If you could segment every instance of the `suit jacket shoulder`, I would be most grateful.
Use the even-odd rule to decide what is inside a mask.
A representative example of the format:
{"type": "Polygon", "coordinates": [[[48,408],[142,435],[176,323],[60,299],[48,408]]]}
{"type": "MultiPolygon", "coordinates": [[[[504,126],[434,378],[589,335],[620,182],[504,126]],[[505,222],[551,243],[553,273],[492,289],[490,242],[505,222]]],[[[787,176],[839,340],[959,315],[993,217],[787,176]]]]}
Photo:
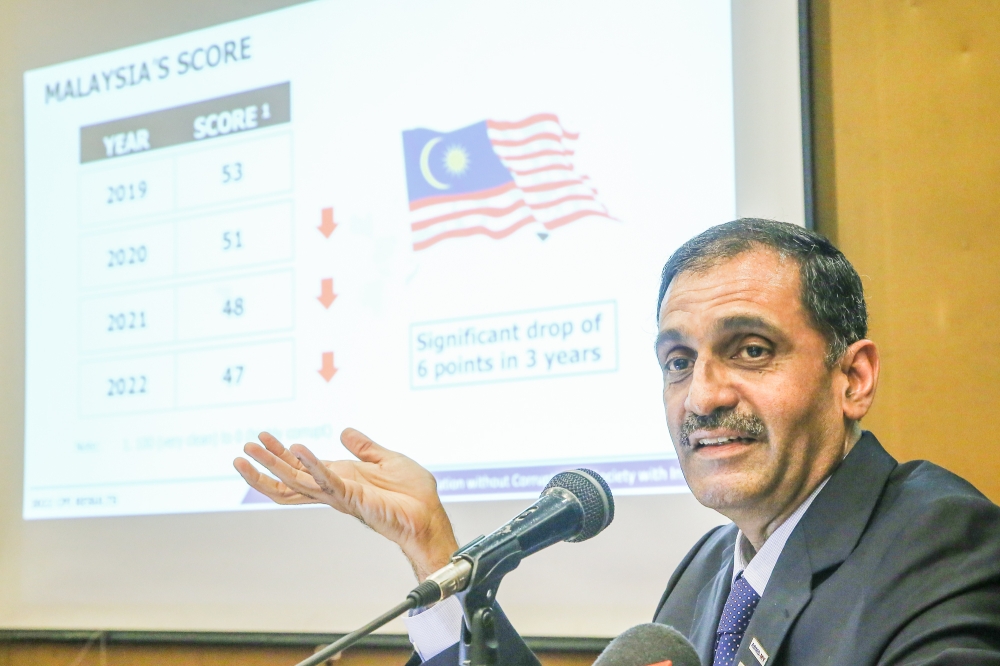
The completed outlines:
{"type": "Polygon", "coordinates": [[[731,585],[733,561],[733,549],[738,531],[735,525],[731,524],[711,530],[693,547],[675,571],[661,600],[654,617],[655,622],[670,625],[690,639],[703,663],[711,663],[716,626],[731,585]]]}
{"type": "MultiPolygon", "coordinates": [[[[694,558],[701,552],[702,548],[707,548],[710,553],[720,549],[725,550],[727,534],[719,534],[720,531],[732,531],[735,544],[736,532],[732,530],[733,525],[719,525],[706,532],[691,548],[677,566],[667,582],[667,587],[660,596],[660,601],[656,606],[656,610],[653,614],[653,621],[657,622],[664,605],[672,592],[694,558]],[[710,544],[706,544],[710,539],[714,541],[710,544]]],[[[708,556],[707,560],[711,561],[712,557],[708,556]]]]}
{"type": "Polygon", "coordinates": [[[885,663],[1000,664],[1000,508],[962,478],[925,460],[898,465],[886,483],[885,491],[855,557],[877,571],[874,583],[852,607],[854,612],[864,609],[869,616],[883,615],[884,633],[880,659],[885,663]]]}

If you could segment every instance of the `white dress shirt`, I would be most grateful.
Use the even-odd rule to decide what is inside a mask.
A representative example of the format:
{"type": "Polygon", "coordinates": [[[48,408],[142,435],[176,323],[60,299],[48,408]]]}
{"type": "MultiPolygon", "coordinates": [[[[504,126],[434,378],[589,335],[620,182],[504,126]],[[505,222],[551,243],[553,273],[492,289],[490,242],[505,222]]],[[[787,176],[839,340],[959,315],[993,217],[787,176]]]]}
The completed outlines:
{"type": "Polygon", "coordinates": [[[828,476],[802,503],[766,540],[759,552],[755,552],[748,538],[740,530],[737,535],[734,552],[733,582],[741,572],[745,579],[759,596],[762,596],[779,557],[790,535],[808,509],[813,501],[829,480],[828,476]]]}
{"type": "Polygon", "coordinates": [[[460,640],[462,624],[464,591],[424,609],[415,609],[404,619],[411,643],[423,661],[429,660],[460,640]]]}
{"type": "MultiPolygon", "coordinates": [[[[734,552],[733,580],[741,573],[758,595],[762,596],[778,559],[790,535],[815,498],[827,483],[829,476],[803,502],[766,540],[759,552],[755,552],[753,547],[741,531],[738,532],[734,552]]],[[[414,611],[404,619],[411,642],[423,661],[427,661],[457,642],[461,635],[464,593],[460,593],[430,607],[414,611]]]]}

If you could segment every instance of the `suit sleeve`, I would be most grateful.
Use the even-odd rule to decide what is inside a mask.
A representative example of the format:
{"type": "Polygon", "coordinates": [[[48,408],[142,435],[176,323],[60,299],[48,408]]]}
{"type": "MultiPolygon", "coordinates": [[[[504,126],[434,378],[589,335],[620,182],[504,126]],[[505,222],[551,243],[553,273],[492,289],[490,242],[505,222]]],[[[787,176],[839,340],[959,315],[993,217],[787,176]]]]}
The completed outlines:
{"type": "MultiPolygon", "coordinates": [[[[497,621],[497,640],[499,645],[498,666],[540,666],[540,663],[508,620],[500,607],[496,604],[495,608],[497,621]]],[[[419,657],[415,652],[405,666],[416,666],[423,663],[429,666],[458,666],[460,654],[458,642],[426,662],[421,662],[419,657]]]]}
{"type": "Polygon", "coordinates": [[[892,637],[879,662],[880,666],[1000,666],[1000,510],[983,496],[971,497],[951,497],[935,503],[925,511],[925,516],[913,518],[911,527],[903,533],[903,566],[896,577],[896,583],[887,595],[894,607],[913,610],[912,614],[892,637]]]}
{"type": "Polygon", "coordinates": [[[945,599],[922,613],[908,624],[893,640],[889,652],[894,655],[883,663],[894,666],[1000,666],[1000,582],[945,599]]]}

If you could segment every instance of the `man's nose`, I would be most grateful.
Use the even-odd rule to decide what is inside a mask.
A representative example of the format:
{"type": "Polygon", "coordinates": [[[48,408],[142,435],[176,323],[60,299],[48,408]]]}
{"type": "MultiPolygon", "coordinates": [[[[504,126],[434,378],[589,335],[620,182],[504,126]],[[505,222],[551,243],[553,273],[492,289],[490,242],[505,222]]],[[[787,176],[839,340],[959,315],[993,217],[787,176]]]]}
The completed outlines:
{"type": "Polygon", "coordinates": [[[699,357],[695,362],[684,405],[687,412],[702,416],[706,416],[720,409],[730,409],[736,407],[738,401],[738,397],[729,380],[727,369],[712,359],[706,359],[699,357]]]}

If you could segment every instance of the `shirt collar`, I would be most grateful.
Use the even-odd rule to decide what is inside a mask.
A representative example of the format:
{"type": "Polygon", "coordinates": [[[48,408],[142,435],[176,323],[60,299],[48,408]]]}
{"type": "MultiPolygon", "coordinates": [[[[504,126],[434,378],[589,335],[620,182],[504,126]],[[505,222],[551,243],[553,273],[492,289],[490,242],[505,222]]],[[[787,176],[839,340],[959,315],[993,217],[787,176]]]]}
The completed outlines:
{"type": "Polygon", "coordinates": [[[759,596],[762,596],[779,557],[790,535],[813,501],[829,480],[828,476],[818,486],[799,506],[768,538],[758,552],[754,553],[754,548],[740,529],[737,535],[734,551],[733,581],[742,573],[744,578],[759,596]]]}

